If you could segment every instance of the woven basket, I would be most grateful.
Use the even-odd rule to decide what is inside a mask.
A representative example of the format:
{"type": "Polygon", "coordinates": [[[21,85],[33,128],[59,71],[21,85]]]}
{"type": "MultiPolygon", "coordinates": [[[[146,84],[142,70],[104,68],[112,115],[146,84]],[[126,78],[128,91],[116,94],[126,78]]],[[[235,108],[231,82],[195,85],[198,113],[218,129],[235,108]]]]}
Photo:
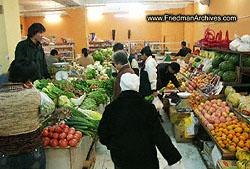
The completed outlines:
{"type": "Polygon", "coordinates": [[[39,91],[33,88],[31,89],[14,90],[13,88],[10,90],[4,90],[0,92],[0,101],[1,99],[0,106],[0,136],[8,136],[28,133],[34,131],[38,129],[40,125],[39,122],[39,108],[41,100],[39,91]]]}

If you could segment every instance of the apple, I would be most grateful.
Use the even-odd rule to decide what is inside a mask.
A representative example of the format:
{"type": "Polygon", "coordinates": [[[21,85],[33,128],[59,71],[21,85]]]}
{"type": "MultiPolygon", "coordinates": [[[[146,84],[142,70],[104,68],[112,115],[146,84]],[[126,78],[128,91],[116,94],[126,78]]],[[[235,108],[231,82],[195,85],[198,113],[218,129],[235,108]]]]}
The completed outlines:
{"type": "Polygon", "coordinates": [[[228,114],[230,112],[230,108],[231,107],[227,106],[226,105],[225,110],[228,114]]]}
{"type": "Polygon", "coordinates": [[[214,126],[212,124],[208,124],[207,126],[210,131],[213,130],[214,130],[214,126]]]}
{"type": "Polygon", "coordinates": [[[220,119],[219,118],[215,118],[215,122],[216,124],[220,124],[220,119]]]}
{"type": "Polygon", "coordinates": [[[233,117],[234,115],[233,111],[232,113],[231,111],[229,114],[230,117],[233,117]]]}
{"type": "Polygon", "coordinates": [[[232,120],[230,116],[228,116],[227,118],[226,116],[226,121],[229,122],[232,120]]]}
{"type": "Polygon", "coordinates": [[[238,118],[236,116],[232,116],[232,120],[234,120],[238,118]]]}
{"type": "Polygon", "coordinates": [[[224,113],[223,111],[222,116],[227,117],[228,115],[225,111],[224,113]]]}
{"type": "Polygon", "coordinates": [[[225,117],[223,116],[221,116],[220,119],[221,123],[225,123],[226,121],[225,117]]]}

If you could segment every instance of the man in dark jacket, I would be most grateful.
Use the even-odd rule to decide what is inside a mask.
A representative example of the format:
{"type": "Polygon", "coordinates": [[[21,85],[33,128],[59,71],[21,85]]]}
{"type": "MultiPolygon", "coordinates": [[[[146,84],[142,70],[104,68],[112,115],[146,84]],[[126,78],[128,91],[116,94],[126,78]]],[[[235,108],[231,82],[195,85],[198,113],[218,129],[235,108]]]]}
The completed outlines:
{"type": "Polygon", "coordinates": [[[128,63],[127,56],[127,54],[126,53],[122,51],[117,51],[119,52],[114,53],[113,57],[113,61],[116,68],[119,71],[116,77],[116,79],[114,83],[113,96],[113,100],[117,98],[119,95],[121,91],[120,83],[120,79],[123,74],[126,73],[133,73],[134,75],[134,72],[130,67],[128,63]]]}
{"type": "Polygon", "coordinates": [[[164,87],[166,87],[170,80],[172,81],[172,82],[175,86],[177,88],[181,91],[185,90],[181,88],[179,83],[177,79],[176,78],[175,74],[179,72],[180,68],[180,65],[178,63],[174,62],[170,63],[162,63],[158,64],[157,69],[157,89],[159,90],[164,87]]]}
{"type": "Polygon", "coordinates": [[[28,32],[28,38],[18,43],[15,52],[15,61],[16,63],[20,63],[24,61],[30,62],[34,62],[36,65],[38,69],[38,72],[36,76],[32,79],[33,81],[39,79],[45,78],[49,78],[50,76],[48,72],[47,65],[44,52],[42,46],[40,42],[42,40],[43,34],[46,30],[42,24],[38,23],[34,23],[29,27],[28,32]]]}
{"type": "Polygon", "coordinates": [[[107,146],[111,153],[112,160],[117,168],[122,169],[159,169],[159,162],[157,156],[156,146],[167,161],[170,166],[180,161],[181,155],[172,143],[169,137],[165,132],[158,118],[157,111],[153,105],[145,100],[138,91],[139,89],[139,78],[136,74],[125,73],[121,78],[121,85],[122,91],[118,98],[106,107],[98,129],[98,133],[101,143],[107,146]]]}
{"type": "Polygon", "coordinates": [[[186,47],[186,42],[184,41],[181,42],[182,48],[183,49],[179,49],[181,50],[175,55],[177,56],[181,56],[185,57],[188,53],[191,53],[191,49],[186,47]]]}

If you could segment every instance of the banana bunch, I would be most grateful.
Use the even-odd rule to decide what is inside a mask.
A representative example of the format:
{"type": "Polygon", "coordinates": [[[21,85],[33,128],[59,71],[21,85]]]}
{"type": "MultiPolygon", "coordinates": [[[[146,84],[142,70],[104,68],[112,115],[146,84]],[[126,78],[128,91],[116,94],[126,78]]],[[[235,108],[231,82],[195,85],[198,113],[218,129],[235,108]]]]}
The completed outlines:
{"type": "Polygon", "coordinates": [[[243,149],[239,149],[236,153],[236,158],[240,161],[245,160],[250,161],[250,153],[243,149]]]}
{"type": "Polygon", "coordinates": [[[238,169],[250,169],[250,162],[248,160],[244,159],[240,161],[238,161],[236,162],[237,168],[238,169]]]}

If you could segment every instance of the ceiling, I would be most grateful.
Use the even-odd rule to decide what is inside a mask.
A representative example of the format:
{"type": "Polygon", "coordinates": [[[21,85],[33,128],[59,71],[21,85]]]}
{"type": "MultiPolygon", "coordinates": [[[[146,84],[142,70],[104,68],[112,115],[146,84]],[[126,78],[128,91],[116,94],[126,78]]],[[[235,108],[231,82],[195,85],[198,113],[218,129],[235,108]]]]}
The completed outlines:
{"type": "Polygon", "coordinates": [[[182,8],[191,3],[198,1],[199,0],[19,0],[20,10],[20,14],[24,16],[43,16],[45,15],[58,13],[63,14],[67,14],[65,9],[72,8],[81,8],[85,7],[89,9],[96,9],[103,12],[103,13],[112,12],[127,12],[131,7],[135,7],[142,8],[146,11],[153,10],[162,10],[172,8],[182,8]]]}

